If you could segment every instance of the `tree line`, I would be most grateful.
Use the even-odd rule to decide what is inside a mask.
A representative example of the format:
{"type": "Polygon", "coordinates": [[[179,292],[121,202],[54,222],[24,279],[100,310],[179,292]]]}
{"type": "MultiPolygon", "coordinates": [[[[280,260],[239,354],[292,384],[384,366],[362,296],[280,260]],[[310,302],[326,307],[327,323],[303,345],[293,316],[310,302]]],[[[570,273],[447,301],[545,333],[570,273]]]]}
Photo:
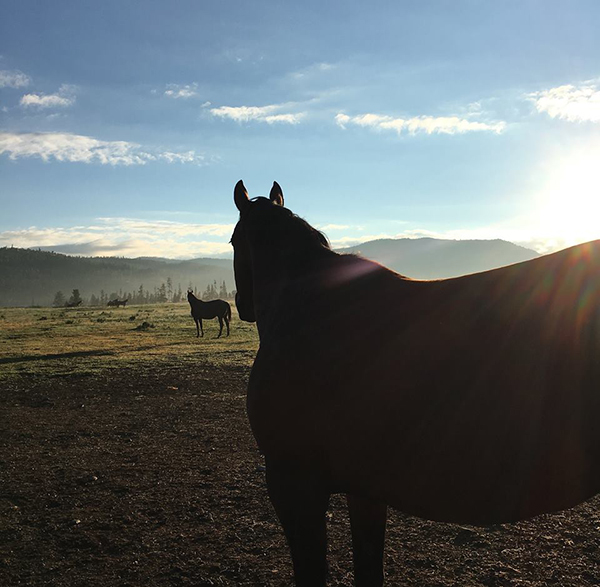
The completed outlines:
{"type": "Polygon", "coordinates": [[[91,306],[106,306],[108,302],[116,299],[127,300],[131,304],[137,305],[163,303],[176,303],[186,300],[187,290],[192,290],[195,296],[205,301],[217,299],[230,299],[235,297],[235,290],[229,292],[224,279],[219,285],[215,279],[201,292],[190,282],[185,294],[180,283],[175,288],[170,277],[159,286],[150,289],[141,284],[136,290],[128,291],[123,290],[108,292],[102,289],[98,295],[92,293],[89,298],[82,298],[79,289],[73,289],[71,294],[68,298],[63,291],[57,291],[52,305],[56,307],[75,306],[81,304],[91,306]]]}

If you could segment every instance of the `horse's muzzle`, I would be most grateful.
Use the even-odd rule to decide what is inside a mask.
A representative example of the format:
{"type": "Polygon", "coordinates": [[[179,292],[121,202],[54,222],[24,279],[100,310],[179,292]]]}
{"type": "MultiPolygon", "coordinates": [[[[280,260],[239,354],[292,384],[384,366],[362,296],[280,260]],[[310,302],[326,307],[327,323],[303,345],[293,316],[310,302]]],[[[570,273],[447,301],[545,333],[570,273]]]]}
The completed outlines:
{"type": "Polygon", "coordinates": [[[255,322],[256,320],[253,303],[248,304],[244,304],[241,297],[236,292],[235,301],[236,305],[240,319],[247,322],[255,322]]]}

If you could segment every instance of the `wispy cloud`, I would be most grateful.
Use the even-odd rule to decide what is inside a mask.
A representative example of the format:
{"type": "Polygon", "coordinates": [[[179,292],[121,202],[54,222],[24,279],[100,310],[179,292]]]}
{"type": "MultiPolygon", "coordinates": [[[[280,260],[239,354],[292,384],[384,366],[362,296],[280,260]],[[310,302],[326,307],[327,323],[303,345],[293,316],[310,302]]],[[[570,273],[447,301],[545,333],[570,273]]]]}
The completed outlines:
{"type": "Polygon", "coordinates": [[[334,224],[327,224],[323,225],[317,225],[317,229],[324,231],[331,231],[346,230],[352,228],[352,227],[348,225],[334,224]]]}
{"type": "Polygon", "coordinates": [[[578,86],[570,85],[564,85],[541,91],[527,94],[526,97],[533,102],[538,112],[547,114],[551,117],[574,122],[600,122],[600,92],[596,84],[591,83],[578,86]]]}
{"type": "MultiPolygon", "coordinates": [[[[233,251],[228,241],[234,227],[234,223],[210,224],[116,217],[96,218],[92,225],[71,227],[31,227],[0,232],[0,246],[13,246],[25,248],[39,248],[81,256],[119,255],[131,257],[156,256],[181,259],[207,256],[230,257],[233,251]]],[[[330,239],[331,246],[335,249],[359,245],[365,242],[382,239],[416,239],[425,237],[454,240],[483,240],[502,239],[537,251],[542,254],[554,251],[579,242],[550,236],[542,231],[508,224],[484,226],[470,229],[430,230],[422,228],[409,229],[399,232],[371,232],[357,235],[347,234],[361,227],[334,225],[319,226],[323,230],[349,230],[346,234],[330,239]]]]}
{"type": "Polygon", "coordinates": [[[222,118],[228,118],[240,123],[254,121],[264,122],[270,124],[277,123],[298,124],[305,115],[304,112],[293,113],[289,112],[285,113],[280,111],[290,108],[291,104],[275,104],[260,107],[252,106],[244,106],[236,107],[224,106],[210,109],[211,115],[222,118]]]}
{"type": "Polygon", "coordinates": [[[144,220],[125,218],[99,218],[98,222],[102,224],[101,230],[104,231],[108,228],[133,234],[140,236],[149,237],[153,235],[163,235],[165,234],[178,237],[183,237],[195,235],[208,235],[221,237],[230,236],[234,228],[235,224],[204,224],[159,220],[144,220]]]}
{"type": "Polygon", "coordinates": [[[144,256],[158,256],[172,258],[190,258],[202,256],[227,256],[231,254],[231,245],[227,242],[234,227],[234,224],[200,224],[165,221],[153,221],[125,218],[98,218],[93,225],[68,228],[49,228],[31,227],[24,229],[0,232],[0,246],[13,246],[25,248],[42,248],[59,252],[87,256],[110,255],[120,255],[133,257],[144,256]]]}
{"type": "Polygon", "coordinates": [[[420,116],[409,118],[395,118],[391,116],[371,113],[352,116],[339,112],[335,117],[336,124],[342,128],[352,125],[371,128],[377,130],[392,130],[398,134],[407,133],[414,135],[418,133],[435,134],[450,134],[450,135],[481,131],[493,132],[498,134],[504,131],[506,127],[506,123],[502,121],[484,122],[470,120],[454,116],[444,117],[420,116]]]}
{"type": "Polygon", "coordinates": [[[20,105],[26,107],[48,108],[57,107],[65,107],[72,106],[75,102],[76,98],[75,93],[75,87],[70,85],[63,84],[56,94],[26,94],[20,98],[20,105]]]}
{"type": "Polygon", "coordinates": [[[46,161],[53,160],[67,162],[94,163],[113,165],[145,165],[146,163],[160,161],[185,163],[206,164],[210,163],[211,159],[192,150],[178,153],[169,151],[154,151],[142,148],[139,144],[123,141],[103,141],[92,137],[67,133],[16,133],[0,132],[0,155],[7,154],[11,160],[29,157],[38,157],[46,161]]]}
{"type": "Polygon", "coordinates": [[[31,80],[27,75],[17,70],[0,70],[0,88],[2,87],[19,88],[28,86],[30,84],[31,80]]]}
{"type": "Polygon", "coordinates": [[[191,84],[182,85],[178,84],[167,84],[164,94],[166,96],[175,99],[187,99],[195,97],[198,95],[198,84],[195,82],[191,84]]]}
{"type": "Polygon", "coordinates": [[[292,72],[289,76],[294,79],[301,80],[330,71],[336,67],[335,65],[329,63],[323,62],[319,62],[321,63],[316,63],[297,71],[292,72]]]}

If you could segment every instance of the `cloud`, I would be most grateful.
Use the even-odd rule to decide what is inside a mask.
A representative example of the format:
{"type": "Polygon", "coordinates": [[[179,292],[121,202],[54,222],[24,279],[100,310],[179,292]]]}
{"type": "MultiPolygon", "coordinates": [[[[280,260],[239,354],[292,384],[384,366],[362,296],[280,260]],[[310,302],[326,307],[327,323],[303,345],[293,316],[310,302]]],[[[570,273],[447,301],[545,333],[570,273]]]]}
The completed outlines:
{"type": "Polygon", "coordinates": [[[251,106],[244,106],[236,107],[224,106],[210,109],[211,115],[222,118],[228,118],[240,123],[254,121],[265,122],[269,124],[277,123],[298,124],[305,115],[303,112],[295,113],[279,113],[282,109],[291,107],[289,104],[278,104],[259,107],[251,106]]]}
{"type": "Polygon", "coordinates": [[[143,234],[144,237],[150,237],[153,235],[162,234],[173,235],[179,237],[202,234],[222,237],[231,235],[235,226],[234,224],[203,224],[158,220],[153,221],[123,218],[99,218],[98,221],[103,225],[101,230],[105,231],[107,227],[116,230],[123,231],[128,233],[143,234]]]}
{"type": "Polygon", "coordinates": [[[166,89],[163,94],[166,96],[175,99],[188,99],[194,97],[198,95],[198,85],[195,81],[194,83],[185,85],[173,84],[167,84],[166,89]]]}
{"type": "Polygon", "coordinates": [[[180,153],[168,151],[152,151],[144,149],[138,144],[122,141],[103,141],[88,136],[65,133],[18,133],[0,132],[0,155],[7,154],[11,160],[27,157],[38,157],[45,161],[54,160],[64,162],[97,163],[104,165],[144,165],[149,162],[164,161],[171,163],[175,162],[184,163],[207,164],[211,162],[209,158],[192,150],[180,153]]]}
{"type": "MultiPolygon", "coordinates": [[[[0,232],[0,246],[13,246],[25,248],[40,248],[68,254],[87,256],[118,255],[131,257],[156,256],[181,259],[208,256],[231,257],[232,249],[228,241],[234,227],[234,223],[200,223],[115,217],[96,218],[93,224],[68,228],[58,227],[47,228],[35,227],[0,232]]],[[[512,222],[508,224],[491,225],[468,229],[454,229],[439,231],[417,228],[402,231],[378,232],[356,235],[346,234],[330,240],[333,249],[359,245],[364,242],[381,239],[416,239],[425,237],[454,240],[487,240],[500,239],[533,249],[543,254],[558,250],[579,242],[551,236],[540,227],[535,229],[512,222]]],[[[345,227],[341,225],[319,226],[323,230],[360,230],[362,227],[345,227]]]]}
{"type": "Polygon", "coordinates": [[[393,130],[399,135],[405,132],[413,135],[423,132],[427,134],[461,134],[469,132],[483,131],[492,132],[498,134],[504,131],[506,127],[506,123],[502,121],[490,122],[489,123],[469,120],[455,116],[443,117],[421,116],[409,118],[395,118],[385,115],[370,113],[354,116],[350,116],[344,113],[338,113],[335,117],[336,124],[342,128],[352,125],[380,130],[393,130]]]}
{"type": "Polygon", "coordinates": [[[352,227],[348,225],[334,224],[327,224],[323,225],[317,225],[318,230],[327,231],[346,230],[352,228],[352,227]]]}
{"type": "Polygon", "coordinates": [[[297,71],[293,72],[289,75],[292,79],[301,80],[330,71],[336,67],[335,65],[329,63],[323,62],[315,63],[309,66],[297,71]]]}
{"type": "Polygon", "coordinates": [[[24,229],[0,232],[0,246],[14,246],[22,248],[39,248],[81,256],[120,255],[133,257],[144,256],[158,256],[172,258],[192,258],[202,256],[231,256],[232,249],[228,241],[235,224],[200,224],[166,221],[153,221],[125,218],[99,218],[94,225],[68,228],[47,228],[31,227],[24,229]]]}
{"type": "Polygon", "coordinates": [[[39,94],[27,94],[21,97],[20,105],[26,107],[48,108],[57,107],[65,107],[72,106],[75,102],[75,87],[70,85],[63,85],[59,89],[58,93],[49,95],[39,94]]]}
{"type": "Polygon", "coordinates": [[[31,80],[27,75],[17,70],[0,70],[0,88],[4,87],[17,88],[25,87],[30,84],[31,80]]]}
{"type": "Polygon", "coordinates": [[[546,90],[527,94],[526,98],[533,102],[538,112],[547,114],[552,118],[556,118],[573,122],[600,122],[600,93],[596,84],[592,83],[578,86],[564,85],[546,90]]]}

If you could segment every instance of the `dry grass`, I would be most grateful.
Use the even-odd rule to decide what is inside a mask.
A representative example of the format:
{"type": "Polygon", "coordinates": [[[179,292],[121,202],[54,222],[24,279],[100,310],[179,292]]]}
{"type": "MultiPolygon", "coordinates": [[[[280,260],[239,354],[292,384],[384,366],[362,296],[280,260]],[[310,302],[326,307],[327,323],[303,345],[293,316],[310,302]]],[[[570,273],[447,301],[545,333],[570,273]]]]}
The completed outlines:
{"type": "Polygon", "coordinates": [[[176,366],[195,361],[201,352],[204,362],[226,365],[250,365],[258,346],[258,337],[254,326],[240,321],[234,307],[230,337],[223,336],[218,340],[218,322],[214,320],[204,321],[204,338],[196,338],[195,326],[186,303],[136,306],[121,308],[0,308],[0,379],[17,375],[35,375],[58,376],[70,374],[91,374],[105,369],[142,368],[146,365],[159,366],[176,366]]]}

